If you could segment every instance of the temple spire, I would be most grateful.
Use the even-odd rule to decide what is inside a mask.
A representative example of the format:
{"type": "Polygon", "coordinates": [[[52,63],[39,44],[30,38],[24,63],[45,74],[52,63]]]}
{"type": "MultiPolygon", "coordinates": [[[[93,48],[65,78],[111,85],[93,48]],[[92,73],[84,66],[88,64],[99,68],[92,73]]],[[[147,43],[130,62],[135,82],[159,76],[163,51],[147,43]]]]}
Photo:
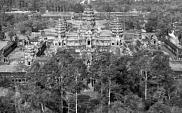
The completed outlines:
{"type": "Polygon", "coordinates": [[[115,16],[117,18],[114,18],[112,22],[111,21],[110,26],[112,33],[118,36],[122,35],[123,31],[122,25],[119,19],[119,17],[115,16]]]}
{"type": "Polygon", "coordinates": [[[94,28],[95,24],[95,17],[94,12],[91,6],[89,5],[88,4],[85,8],[83,15],[83,20],[85,24],[86,24],[89,29],[90,26],[91,29],[94,28]]]}

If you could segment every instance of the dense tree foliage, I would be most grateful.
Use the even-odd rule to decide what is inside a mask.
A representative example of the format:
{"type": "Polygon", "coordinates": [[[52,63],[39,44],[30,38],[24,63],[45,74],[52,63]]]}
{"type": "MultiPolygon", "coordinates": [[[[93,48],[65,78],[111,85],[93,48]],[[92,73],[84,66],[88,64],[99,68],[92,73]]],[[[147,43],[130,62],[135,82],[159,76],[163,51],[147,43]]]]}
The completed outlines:
{"type": "Polygon", "coordinates": [[[149,16],[147,21],[148,21],[145,27],[146,27],[146,31],[149,32],[157,32],[159,37],[163,37],[167,35],[168,35],[168,34],[173,28],[172,24],[176,21],[174,20],[177,20],[177,17],[174,17],[172,13],[168,12],[159,9],[157,10],[152,11],[150,15],[149,16]]]}
{"type": "MultiPolygon", "coordinates": [[[[42,67],[35,65],[38,68],[34,68],[34,72],[36,72],[36,76],[32,77],[32,79],[30,83],[31,88],[25,88],[23,92],[25,92],[24,95],[26,97],[24,101],[31,103],[32,103],[35,108],[42,109],[41,106],[44,106],[48,108],[54,112],[61,112],[63,107],[60,107],[64,105],[64,108],[67,109],[65,104],[63,103],[70,101],[72,101],[67,99],[67,96],[71,97],[69,99],[73,98],[74,101],[75,99],[75,93],[77,92],[79,93],[83,88],[87,88],[86,84],[82,81],[86,76],[86,68],[82,61],[78,59],[73,58],[68,51],[58,51],[56,55],[55,55],[42,67]],[[35,99],[37,101],[32,101],[35,99]]],[[[71,109],[75,108],[75,101],[72,102],[73,106],[70,106],[70,110],[71,109]]],[[[32,72],[31,70],[30,75],[32,72]]]]}
{"type": "MultiPolygon", "coordinates": [[[[164,6],[168,7],[169,10],[177,11],[181,11],[180,8],[181,8],[181,4],[180,2],[175,0],[171,1],[165,2],[162,0],[160,0],[160,2],[153,0],[140,1],[136,2],[133,0],[106,0],[108,1],[101,0],[97,0],[90,3],[95,7],[96,10],[101,11],[107,11],[108,9],[114,11],[128,11],[134,8],[139,10],[146,11],[150,11],[154,8],[158,7],[159,6],[164,6]],[[170,5],[171,4],[173,5],[170,5]]],[[[78,7],[78,3],[79,5],[81,1],[79,0],[42,0],[20,0],[18,4],[14,1],[12,0],[1,0],[2,6],[7,9],[12,9],[10,8],[15,7],[26,10],[41,11],[41,10],[60,11],[74,11],[75,8],[78,7]]],[[[83,6],[79,6],[80,8],[83,6]]]]}
{"type": "MultiPolygon", "coordinates": [[[[110,53],[96,53],[93,57],[92,64],[88,70],[85,65],[81,59],[75,59],[72,55],[74,54],[67,51],[59,50],[43,67],[38,64],[38,62],[31,68],[34,70],[27,73],[32,77],[28,84],[20,87],[14,91],[20,92],[21,96],[17,97],[16,101],[18,106],[16,109],[26,113],[36,112],[40,111],[45,112],[52,112],[57,113],[62,111],[62,107],[64,110],[68,110],[68,102],[69,104],[69,112],[75,112],[76,106],[76,100],[75,93],[77,92],[78,111],[82,113],[86,112],[90,113],[95,112],[104,112],[123,113],[127,112],[150,113],[155,113],[161,111],[165,113],[174,113],[181,110],[181,80],[177,80],[177,81],[172,78],[174,74],[170,68],[169,63],[169,57],[162,52],[158,51],[153,51],[143,50],[136,53],[131,57],[125,56],[119,57],[114,55],[110,53]],[[83,90],[88,88],[86,83],[93,83],[94,90],[87,94],[86,93],[82,94],[83,90]]],[[[0,87],[12,87],[5,84],[6,81],[2,81],[3,85],[0,87]]],[[[6,109],[4,104],[9,106],[8,103],[1,103],[2,109],[6,109]]]]}
{"type": "Polygon", "coordinates": [[[132,58],[122,57],[118,59],[114,58],[116,60],[111,62],[110,58],[111,58],[109,54],[102,54],[95,58],[96,60],[92,68],[91,68],[95,79],[97,80],[95,87],[99,89],[95,91],[99,91],[101,95],[105,97],[106,98],[101,98],[101,102],[102,107],[98,109],[101,109],[108,104],[108,89],[111,88],[111,102],[117,101],[121,101],[124,105],[128,105],[129,108],[134,111],[148,110],[153,104],[159,101],[163,101],[161,102],[166,103],[171,100],[171,94],[174,89],[173,85],[172,85],[174,81],[173,81],[171,77],[172,73],[171,74],[172,71],[169,66],[169,58],[161,52],[145,51],[143,51],[136,53],[132,58]],[[106,82],[110,79],[107,77],[111,77],[111,83],[115,87],[110,87],[108,86],[109,82],[106,82]],[[138,101],[138,103],[132,103],[132,102],[135,97],[138,101]],[[147,76],[140,72],[147,71],[147,76]],[[131,94],[133,94],[133,99],[130,98],[132,97],[127,97],[131,94]],[[135,108],[137,104],[139,108],[135,108]],[[98,87],[99,83],[101,85],[98,87]],[[131,99],[130,101],[126,99],[131,99]],[[134,108],[132,108],[133,105],[134,108]],[[108,67],[111,66],[110,68],[108,67]],[[118,88],[119,85],[119,90],[118,88]]]}
{"type": "Polygon", "coordinates": [[[14,100],[7,98],[9,97],[0,97],[0,110],[1,112],[12,113],[16,113],[14,104],[10,102],[14,100]]]}

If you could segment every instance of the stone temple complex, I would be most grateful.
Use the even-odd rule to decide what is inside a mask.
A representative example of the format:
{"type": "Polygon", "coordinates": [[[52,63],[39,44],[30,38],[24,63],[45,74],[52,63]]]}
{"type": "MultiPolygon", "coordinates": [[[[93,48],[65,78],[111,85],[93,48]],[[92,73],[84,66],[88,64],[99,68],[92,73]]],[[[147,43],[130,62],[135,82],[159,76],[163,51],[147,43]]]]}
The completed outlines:
{"type": "Polygon", "coordinates": [[[95,17],[94,12],[91,6],[88,5],[83,13],[82,21],[78,20],[69,20],[67,22],[64,18],[56,19],[57,23],[55,27],[55,28],[48,29],[42,30],[46,34],[41,38],[43,39],[47,39],[43,41],[53,42],[52,43],[51,47],[55,49],[55,53],[58,48],[70,49],[75,50],[76,54],[77,52],[79,56],[86,55],[88,59],[86,61],[88,64],[91,63],[91,58],[93,53],[98,52],[113,52],[114,54],[121,55],[132,55],[132,52],[136,51],[136,43],[139,42],[144,45],[148,46],[150,38],[154,38],[152,39],[157,43],[150,43],[154,45],[154,46],[158,46],[157,39],[155,35],[156,34],[148,35],[143,35],[147,33],[143,33],[139,32],[135,33],[128,32],[123,30],[123,26],[119,18],[117,15],[113,16],[111,20],[96,20],[95,17]],[[72,25],[73,26],[69,29],[68,30],[68,25],[69,21],[72,25]],[[109,29],[105,29],[105,27],[108,22],[109,29]],[[73,24],[78,24],[79,25],[75,25],[73,24]]]}
{"type": "Polygon", "coordinates": [[[82,20],[76,20],[72,19],[67,21],[67,18],[62,17],[54,19],[53,20],[55,23],[53,27],[46,29],[42,30],[38,33],[36,37],[25,37],[20,40],[16,40],[10,44],[6,46],[1,48],[1,61],[6,64],[1,66],[3,68],[13,66],[12,73],[16,72],[24,74],[27,68],[33,66],[34,62],[38,62],[42,65],[54,54],[56,53],[58,49],[68,50],[73,51],[75,56],[80,58],[80,57],[84,59],[85,64],[89,67],[91,64],[93,55],[98,52],[111,52],[119,56],[126,55],[132,56],[134,52],[135,52],[141,49],[159,49],[160,44],[157,38],[154,33],[148,33],[135,30],[125,30],[124,25],[120,20],[121,17],[116,14],[111,16],[110,20],[105,19],[99,20],[95,18],[95,13],[90,5],[87,5],[82,15],[82,20]],[[20,54],[16,60],[12,60],[12,56],[16,54],[20,54]],[[27,67],[24,69],[17,69],[17,67],[27,67]]]}

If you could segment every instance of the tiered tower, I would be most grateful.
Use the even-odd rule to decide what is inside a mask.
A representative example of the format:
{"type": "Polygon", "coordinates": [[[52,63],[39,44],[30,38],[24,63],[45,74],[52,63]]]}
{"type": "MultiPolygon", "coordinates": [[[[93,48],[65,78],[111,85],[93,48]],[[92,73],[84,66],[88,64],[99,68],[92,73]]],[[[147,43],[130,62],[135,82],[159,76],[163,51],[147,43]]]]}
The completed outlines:
{"type": "Polygon", "coordinates": [[[123,36],[123,31],[121,22],[120,22],[118,17],[114,18],[114,19],[110,24],[110,28],[112,32],[114,40],[113,39],[112,45],[117,46],[123,45],[124,41],[123,36]]]}
{"type": "Polygon", "coordinates": [[[110,27],[112,32],[114,36],[117,36],[122,37],[123,33],[123,30],[121,22],[120,22],[118,17],[114,18],[114,20],[110,23],[110,27]]]}
{"type": "Polygon", "coordinates": [[[57,27],[56,25],[57,37],[56,41],[58,46],[61,47],[65,46],[66,44],[65,40],[66,36],[67,27],[67,23],[65,19],[59,19],[58,22],[57,27]]]}
{"type": "Polygon", "coordinates": [[[83,14],[83,19],[84,23],[82,24],[85,24],[87,28],[91,30],[94,29],[95,25],[95,17],[94,12],[91,6],[88,4],[85,9],[84,13],[83,14]]]}
{"type": "Polygon", "coordinates": [[[89,1],[88,4],[86,6],[85,10],[83,14],[83,21],[82,25],[81,25],[79,30],[80,38],[82,38],[84,40],[85,44],[85,48],[80,51],[82,56],[84,53],[85,59],[85,64],[89,67],[91,65],[92,57],[92,52],[95,50],[92,48],[93,44],[93,38],[95,35],[94,36],[95,30],[95,17],[94,12],[90,4],[89,5],[89,1]]]}
{"type": "Polygon", "coordinates": [[[112,43],[111,46],[111,48],[114,53],[114,54],[125,55],[130,55],[132,54],[129,48],[127,43],[125,41],[123,31],[122,24],[117,16],[115,16],[116,18],[115,17],[111,23],[110,22],[110,27],[113,35],[112,39],[113,37],[113,39],[111,43],[112,43]]]}

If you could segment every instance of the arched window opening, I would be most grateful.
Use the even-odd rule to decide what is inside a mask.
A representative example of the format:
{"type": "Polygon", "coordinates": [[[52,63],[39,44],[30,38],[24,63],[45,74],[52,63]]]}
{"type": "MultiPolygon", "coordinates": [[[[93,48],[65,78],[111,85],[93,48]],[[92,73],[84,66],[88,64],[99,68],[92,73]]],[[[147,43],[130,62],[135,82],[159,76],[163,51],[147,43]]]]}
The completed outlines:
{"type": "Polygon", "coordinates": [[[28,65],[31,65],[31,62],[28,62],[28,65]]]}
{"type": "Polygon", "coordinates": [[[89,39],[87,42],[87,45],[91,45],[91,43],[89,39]]]}
{"type": "Polygon", "coordinates": [[[117,45],[119,45],[119,42],[117,40],[117,45]]]}

